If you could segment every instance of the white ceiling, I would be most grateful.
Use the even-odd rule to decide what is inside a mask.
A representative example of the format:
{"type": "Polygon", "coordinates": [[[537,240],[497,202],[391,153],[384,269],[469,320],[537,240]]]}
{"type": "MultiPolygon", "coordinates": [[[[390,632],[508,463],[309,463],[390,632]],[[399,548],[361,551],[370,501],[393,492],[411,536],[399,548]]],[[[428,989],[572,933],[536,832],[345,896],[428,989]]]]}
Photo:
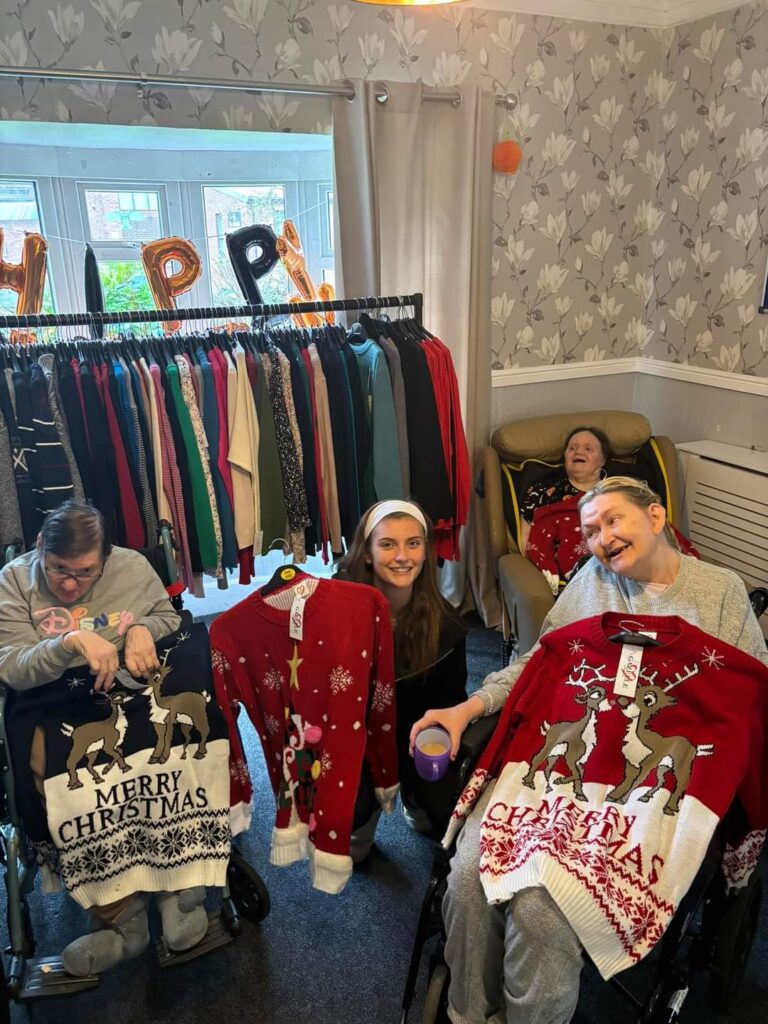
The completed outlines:
{"type": "Polygon", "coordinates": [[[468,0],[466,6],[484,9],[558,17],[567,19],[644,27],[666,27],[696,20],[739,6],[743,0],[627,0],[623,3],[618,3],[613,0],[468,0]]]}

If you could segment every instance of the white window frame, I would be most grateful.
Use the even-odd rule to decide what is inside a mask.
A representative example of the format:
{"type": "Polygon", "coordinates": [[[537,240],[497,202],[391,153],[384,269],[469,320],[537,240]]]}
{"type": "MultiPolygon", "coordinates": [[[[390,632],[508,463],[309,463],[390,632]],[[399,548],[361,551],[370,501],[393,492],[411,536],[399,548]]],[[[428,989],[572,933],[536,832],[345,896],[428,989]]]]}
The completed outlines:
{"type": "MultiPolygon", "coordinates": [[[[58,274],[55,279],[51,269],[53,262],[63,263],[65,255],[61,245],[61,233],[55,202],[53,197],[50,178],[20,173],[22,174],[1,174],[0,180],[6,182],[28,182],[33,184],[41,235],[46,239],[48,246],[48,264],[46,270],[46,280],[50,289],[54,309],[58,309],[60,293],[58,274]]],[[[10,261],[6,250],[2,254],[5,261],[10,261]]]]}
{"type": "MultiPolygon", "coordinates": [[[[12,161],[4,160],[2,178],[11,181],[32,181],[36,187],[41,230],[49,245],[48,275],[55,308],[59,313],[84,310],[84,243],[90,243],[99,260],[140,260],[140,242],[100,242],[91,240],[84,191],[88,189],[127,191],[158,191],[160,198],[158,203],[163,235],[191,239],[200,252],[204,273],[189,292],[179,297],[179,306],[213,306],[202,186],[247,186],[282,185],[285,191],[285,217],[294,221],[304,246],[309,274],[316,286],[323,281],[323,270],[334,268],[334,257],[328,246],[326,193],[334,188],[324,172],[308,180],[299,180],[302,154],[269,154],[268,166],[261,166],[251,153],[203,153],[198,161],[183,169],[189,176],[183,181],[157,173],[163,162],[163,151],[147,151],[142,158],[153,158],[146,178],[136,173],[141,165],[132,159],[124,177],[119,176],[125,162],[116,150],[108,150],[102,160],[100,151],[82,150],[90,155],[89,175],[50,176],[26,173],[21,167],[40,162],[44,147],[29,147],[17,174],[6,171],[12,161]],[[231,171],[226,176],[221,173],[226,165],[231,171]],[[111,168],[111,173],[100,173],[111,168]]],[[[7,147],[8,156],[16,146],[7,147]]]]}

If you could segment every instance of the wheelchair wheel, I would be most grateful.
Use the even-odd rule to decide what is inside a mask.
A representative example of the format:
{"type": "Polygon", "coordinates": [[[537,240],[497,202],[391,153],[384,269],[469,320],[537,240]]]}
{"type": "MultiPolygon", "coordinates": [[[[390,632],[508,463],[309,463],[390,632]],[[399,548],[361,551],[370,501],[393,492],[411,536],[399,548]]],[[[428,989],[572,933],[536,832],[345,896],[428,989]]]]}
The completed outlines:
{"type": "Polygon", "coordinates": [[[253,868],[238,850],[232,849],[227,870],[227,879],[232,899],[239,913],[248,920],[258,923],[267,917],[270,911],[270,899],[268,891],[258,872],[253,868]]]}
{"type": "Polygon", "coordinates": [[[444,1024],[448,1021],[447,1014],[448,969],[445,963],[438,963],[434,969],[430,977],[421,1020],[423,1024],[444,1024]]]}
{"type": "Polygon", "coordinates": [[[710,995],[712,1004],[717,1012],[726,1013],[730,1004],[740,985],[757,928],[762,898],[762,881],[757,878],[744,889],[730,895],[725,902],[723,914],[715,939],[711,966],[710,995]]]}

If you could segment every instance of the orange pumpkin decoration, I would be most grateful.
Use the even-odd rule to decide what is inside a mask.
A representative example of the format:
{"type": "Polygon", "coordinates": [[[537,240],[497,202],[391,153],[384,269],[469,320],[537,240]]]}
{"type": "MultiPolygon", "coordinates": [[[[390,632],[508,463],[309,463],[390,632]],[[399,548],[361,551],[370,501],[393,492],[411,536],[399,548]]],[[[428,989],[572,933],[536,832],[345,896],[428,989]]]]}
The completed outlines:
{"type": "Polygon", "coordinates": [[[511,139],[507,139],[496,143],[493,148],[493,158],[492,160],[493,170],[503,174],[512,175],[516,173],[520,165],[522,158],[522,150],[519,144],[511,139]]]}

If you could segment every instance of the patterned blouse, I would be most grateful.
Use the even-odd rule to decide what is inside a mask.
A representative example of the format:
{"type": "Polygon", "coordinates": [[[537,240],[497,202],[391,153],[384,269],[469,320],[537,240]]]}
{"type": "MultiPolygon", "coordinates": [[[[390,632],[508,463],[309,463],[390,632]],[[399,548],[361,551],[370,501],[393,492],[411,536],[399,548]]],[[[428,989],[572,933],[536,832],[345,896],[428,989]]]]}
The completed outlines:
{"type": "Polygon", "coordinates": [[[530,485],[525,492],[520,503],[521,516],[527,523],[532,524],[535,512],[538,508],[561,501],[565,498],[571,496],[581,496],[584,492],[575,487],[565,475],[560,479],[548,478],[530,485]]]}

